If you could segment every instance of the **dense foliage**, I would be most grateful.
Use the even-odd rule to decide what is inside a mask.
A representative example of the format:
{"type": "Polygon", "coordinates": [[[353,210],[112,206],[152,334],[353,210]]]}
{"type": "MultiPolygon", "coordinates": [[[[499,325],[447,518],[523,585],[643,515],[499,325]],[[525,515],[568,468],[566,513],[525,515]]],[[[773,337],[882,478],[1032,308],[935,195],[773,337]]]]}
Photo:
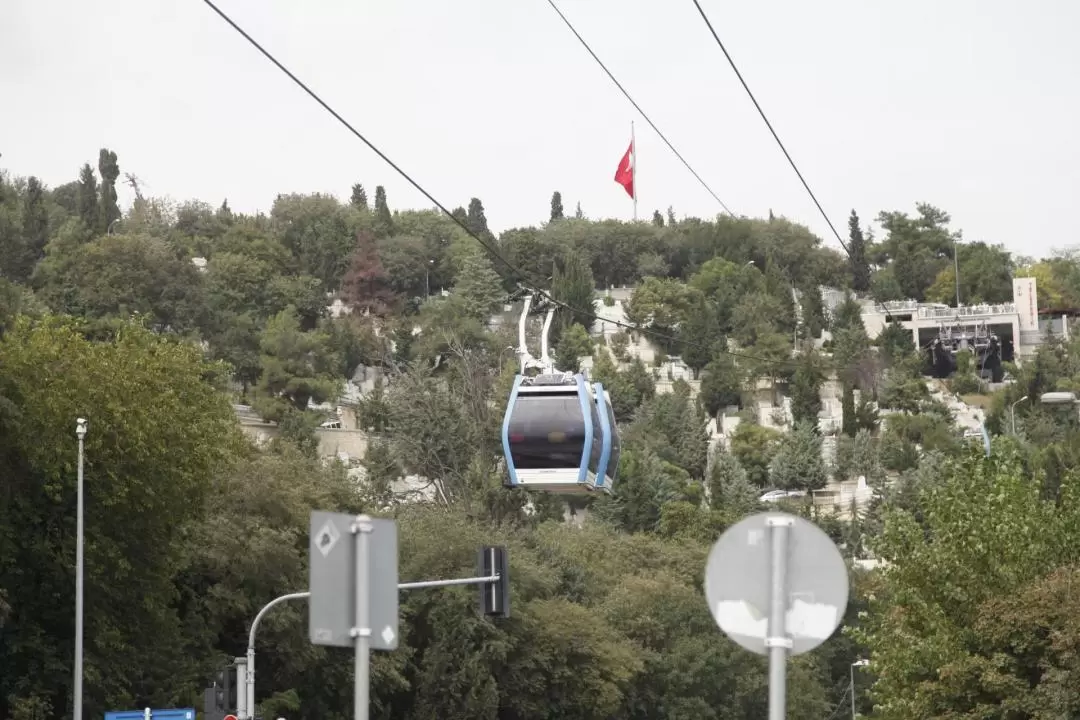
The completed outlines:
{"type": "MultiPolygon", "coordinates": [[[[513,617],[497,623],[479,618],[470,589],[404,593],[401,648],[374,658],[374,717],[387,720],[732,719],[764,717],[766,678],[762,659],[738,648],[715,628],[702,593],[703,565],[710,544],[734,521],[760,508],[764,490],[812,491],[862,476],[877,493],[873,503],[836,514],[806,493],[782,504],[821,523],[851,560],[877,558],[883,566],[852,570],[853,595],[842,633],[791,665],[790,717],[825,718],[849,701],[851,663],[869,657],[854,686],[858,711],[883,718],[1060,718],[1080,714],[1080,698],[1072,688],[1080,630],[1070,589],[1080,537],[1076,500],[1078,425],[1073,411],[1031,401],[1047,390],[1080,390],[1080,346],[1048,341],[1030,361],[1009,368],[1014,382],[980,398],[995,435],[992,455],[967,445],[936,383],[928,385],[907,333],[893,325],[871,340],[854,295],[828,309],[821,285],[885,299],[950,300],[956,251],[965,302],[1011,300],[1011,278],[1022,272],[1038,278],[1040,303],[1062,310],[1080,305],[1080,263],[1068,254],[1036,262],[978,242],[959,243],[946,213],[929,205],[879,215],[880,241],[851,213],[850,258],[826,248],[808,229],[781,218],[677,219],[673,210],[646,224],[568,217],[560,193],[536,204],[549,223],[493,234],[477,197],[448,218],[431,211],[393,210],[383,188],[353,187],[347,204],[325,195],[279,194],[267,215],[139,196],[125,212],[117,205],[118,157],[106,149],[71,182],[55,188],[0,173],[0,716],[21,720],[70,716],[75,534],[75,417],[90,418],[86,447],[86,709],[89,717],[122,707],[201,706],[201,691],[213,671],[244,651],[250,619],[267,600],[307,584],[308,512],[318,509],[393,515],[400,525],[403,580],[471,574],[478,545],[506,543],[512,560],[513,617]],[[544,288],[563,304],[552,335],[560,368],[588,370],[609,389],[625,446],[613,495],[583,502],[503,488],[498,429],[516,366],[504,305],[522,282],[544,288]],[[354,379],[368,449],[360,467],[323,457],[315,429],[354,379]],[[257,449],[241,432],[232,403],[246,404],[280,431],[269,446],[257,449]],[[622,306],[634,329],[603,327],[593,316],[624,286],[636,288],[622,306]],[[826,384],[843,409],[840,428],[821,424],[826,384]],[[517,272],[495,263],[463,228],[497,247],[517,272]],[[426,488],[402,492],[402,477],[419,478],[426,488]],[[675,379],[674,355],[691,371],[675,379]]],[[[260,632],[258,700],[262,717],[346,718],[351,714],[351,661],[307,641],[305,608],[294,604],[273,611],[260,632]]]]}

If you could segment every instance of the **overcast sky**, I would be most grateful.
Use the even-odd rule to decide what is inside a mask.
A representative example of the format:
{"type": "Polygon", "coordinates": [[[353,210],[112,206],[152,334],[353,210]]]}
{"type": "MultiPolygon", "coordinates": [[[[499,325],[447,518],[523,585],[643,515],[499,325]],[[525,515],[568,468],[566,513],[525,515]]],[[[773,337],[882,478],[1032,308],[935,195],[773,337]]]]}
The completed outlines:
{"type": "MultiPolygon", "coordinates": [[[[1080,3],[1076,0],[908,0],[899,3],[858,0],[701,0],[710,18],[789,150],[842,234],[852,207],[868,220],[883,209],[912,210],[919,200],[947,209],[966,238],[1004,244],[1016,252],[1033,255],[1078,242],[1070,218],[1080,191],[1080,3]]],[[[217,0],[221,7],[443,203],[451,207],[480,196],[494,230],[546,221],[551,191],[561,190],[568,214],[579,200],[587,217],[631,218],[632,204],[613,177],[635,121],[638,150],[639,215],[673,205],[678,215],[712,216],[721,209],[634,110],[543,0],[217,0]]],[[[243,40],[200,0],[0,0],[0,166],[17,175],[36,174],[51,186],[66,182],[105,145],[117,153],[122,172],[134,172],[151,194],[229,204],[239,211],[267,210],[278,192],[330,192],[347,199],[352,182],[386,186],[391,208],[426,207],[428,202],[243,40]]],[[[808,225],[831,245],[836,244],[689,0],[557,0],[566,15],[653,120],[734,212],[759,217],[772,211],[808,225]]]]}

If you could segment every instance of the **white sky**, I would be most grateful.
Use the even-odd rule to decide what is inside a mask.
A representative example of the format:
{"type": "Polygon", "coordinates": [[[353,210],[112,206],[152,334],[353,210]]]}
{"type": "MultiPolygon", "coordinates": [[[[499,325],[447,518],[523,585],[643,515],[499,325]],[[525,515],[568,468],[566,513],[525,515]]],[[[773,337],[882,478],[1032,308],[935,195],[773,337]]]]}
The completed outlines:
{"type": "MultiPolygon", "coordinates": [[[[868,220],[882,209],[914,210],[915,201],[929,201],[949,211],[967,239],[999,242],[1026,256],[1078,242],[1069,220],[1080,191],[1080,42],[1080,3],[1076,0],[908,0],[902,3],[859,0],[701,1],[768,116],[844,237],[850,208],[868,220]]],[[[612,178],[636,119],[641,216],[673,204],[678,215],[712,216],[720,208],[631,107],[544,0],[218,0],[218,5],[449,208],[480,196],[493,230],[546,221],[551,191],[561,190],[568,214],[579,200],[588,217],[631,217],[631,202],[612,178]]],[[[105,145],[118,153],[121,170],[142,178],[149,194],[229,203],[236,210],[268,209],[277,192],[333,192],[346,199],[352,182],[386,186],[391,207],[427,207],[424,199],[198,0],[0,0],[0,166],[18,175],[36,174],[51,186],[66,182],[105,145]]],[[[558,4],[609,68],[720,197],[737,213],[763,217],[771,209],[807,225],[836,245],[689,0],[560,0],[558,4]]]]}

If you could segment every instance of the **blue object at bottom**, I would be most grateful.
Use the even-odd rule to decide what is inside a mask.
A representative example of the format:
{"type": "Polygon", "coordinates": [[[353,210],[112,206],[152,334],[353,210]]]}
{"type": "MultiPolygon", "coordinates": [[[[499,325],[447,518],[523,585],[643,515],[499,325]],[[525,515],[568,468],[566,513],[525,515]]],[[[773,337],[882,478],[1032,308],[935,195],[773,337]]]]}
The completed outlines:
{"type": "MultiPolygon", "coordinates": [[[[149,719],[153,720],[195,720],[195,711],[192,707],[183,709],[150,709],[149,719]]],[[[144,720],[148,717],[145,710],[130,710],[128,711],[110,711],[105,713],[105,720],[144,720]]]]}

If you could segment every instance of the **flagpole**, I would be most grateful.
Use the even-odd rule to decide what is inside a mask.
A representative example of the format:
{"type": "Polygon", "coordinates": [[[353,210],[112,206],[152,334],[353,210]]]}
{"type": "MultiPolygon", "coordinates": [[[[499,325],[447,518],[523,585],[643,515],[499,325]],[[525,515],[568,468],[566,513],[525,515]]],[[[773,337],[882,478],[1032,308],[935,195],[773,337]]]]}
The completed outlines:
{"type": "Polygon", "coordinates": [[[637,163],[638,159],[637,155],[636,142],[634,131],[634,122],[631,120],[631,146],[632,150],[631,155],[632,160],[631,169],[633,193],[632,199],[633,201],[633,221],[637,222],[637,199],[638,195],[637,172],[637,163]]]}

